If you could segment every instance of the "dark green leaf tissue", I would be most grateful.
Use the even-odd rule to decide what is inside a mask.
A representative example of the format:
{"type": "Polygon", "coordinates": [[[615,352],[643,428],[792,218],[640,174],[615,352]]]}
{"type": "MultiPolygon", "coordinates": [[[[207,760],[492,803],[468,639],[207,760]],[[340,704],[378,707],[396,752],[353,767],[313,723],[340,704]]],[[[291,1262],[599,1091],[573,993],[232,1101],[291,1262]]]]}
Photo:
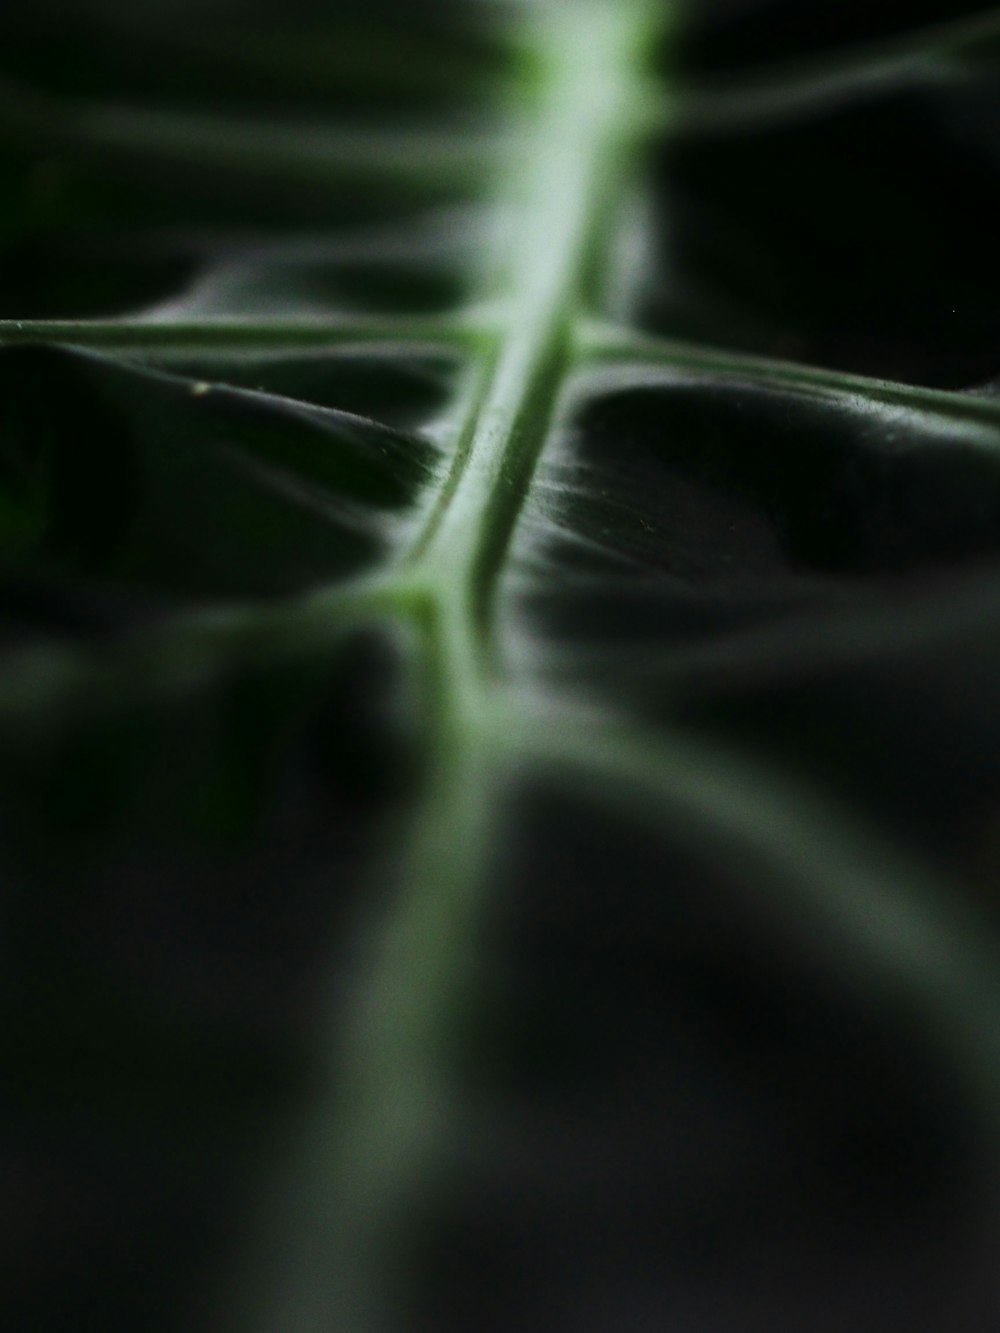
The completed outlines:
{"type": "Polygon", "coordinates": [[[3,1047],[0,1327],[26,1333],[995,1333],[1000,1311],[1000,8],[967,0],[147,0],[9,0],[0,9],[0,1036],[3,1047]]]}

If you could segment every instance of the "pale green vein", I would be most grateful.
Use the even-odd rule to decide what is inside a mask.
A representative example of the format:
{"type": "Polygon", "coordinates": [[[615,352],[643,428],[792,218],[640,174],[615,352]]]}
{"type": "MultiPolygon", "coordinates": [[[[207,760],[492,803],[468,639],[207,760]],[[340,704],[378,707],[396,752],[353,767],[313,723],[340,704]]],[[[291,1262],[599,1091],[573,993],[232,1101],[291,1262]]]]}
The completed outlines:
{"type": "Polygon", "coordinates": [[[586,398],[605,391],[689,382],[693,379],[721,378],[727,385],[745,384],[796,391],[854,407],[867,415],[877,414],[880,408],[919,413],[929,421],[935,419],[966,426],[979,438],[1000,442],[1000,399],[975,392],[940,390],[664,338],[592,323],[582,337],[582,349],[590,367],[581,367],[577,380],[577,396],[586,398]]]}
{"type": "Polygon", "coordinates": [[[479,311],[458,312],[448,315],[424,317],[340,315],[287,318],[200,317],[196,319],[157,319],[140,317],[109,319],[56,320],[0,320],[0,346],[41,343],[99,347],[127,352],[131,350],[197,350],[206,348],[238,351],[242,349],[320,348],[352,344],[379,345],[418,352],[432,346],[476,350],[491,332],[485,316],[479,311]]]}
{"type": "Polygon", "coordinates": [[[385,131],[364,126],[348,129],[325,126],[277,126],[271,123],[235,122],[124,108],[85,108],[71,136],[82,145],[107,152],[140,152],[144,158],[172,159],[185,166],[223,168],[271,178],[312,181],[332,186],[341,182],[368,186],[385,184],[435,193],[449,187],[463,194],[476,192],[499,157],[499,148],[491,138],[463,128],[435,130],[385,131]]]}
{"type": "Polygon", "coordinates": [[[603,279],[603,260],[613,247],[615,207],[630,198],[636,134],[637,73],[653,27],[645,3],[614,8],[593,2],[583,10],[569,12],[557,6],[539,5],[533,13],[533,49],[544,70],[537,93],[537,120],[527,126],[504,190],[519,219],[496,284],[510,292],[498,346],[473,397],[441,504],[434,510],[414,556],[435,582],[471,597],[474,615],[482,614],[491,584],[549,429],[557,398],[575,353],[575,327],[603,279]]]}
{"type": "Polygon", "coordinates": [[[85,722],[88,726],[150,702],[193,693],[235,669],[322,657],[352,624],[363,618],[396,616],[407,611],[405,596],[394,586],[376,578],[341,584],[267,602],[248,602],[172,615],[110,643],[60,645],[51,643],[7,653],[0,669],[0,718],[8,735],[14,735],[23,727],[28,735],[85,722]]]}
{"type": "MultiPolygon", "coordinates": [[[[614,661],[622,678],[640,686],[645,682],[658,690],[667,689],[675,700],[767,686],[864,669],[874,663],[887,660],[924,662],[926,679],[932,679],[933,660],[980,642],[982,655],[990,652],[1000,625],[1000,589],[994,567],[986,565],[971,574],[964,566],[924,576],[915,582],[861,589],[855,586],[839,590],[843,601],[739,630],[656,653],[647,650],[630,655],[620,647],[614,661]]],[[[558,667],[556,655],[547,654],[547,665],[558,667]]]]}
{"type": "Polygon", "coordinates": [[[13,131],[20,140],[33,141],[49,152],[64,151],[98,160],[138,159],[145,163],[163,162],[187,170],[208,169],[333,189],[347,184],[360,188],[382,188],[437,194],[444,190],[460,195],[480,192],[507,148],[491,134],[468,124],[398,129],[371,125],[309,124],[239,119],[130,105],[104,104],[84,99],[60,101],[5,80],[0,83],[0,140],[13,131]]]}
{"type": "MultiPolygon", "coordinates": [[[[415,817],[417,831],[400,894],[384,916],[371,908],[359,924],[358,959],[348,987],[334,998],[326,1027],[335,1035],[329,1085],[307,1110],[286,1162],[280,1163],[263,1200],[264,1242],[238,1280],[244,1294],[236,1328],[270,1333],[275,1327],[295,1333],[371,1333],[396,1327],[391,1311],[402,1296],[399,1262],[413,1240],[413,1214],[432,1179],[456,1116],[454,1070],[461,1015],[477,998],[476,976],[481,972],[482,907],[479,891],[490,855],[494,775],[486,733],[492,719],[486,698],[472,715],[456,717],[453,704],[462,697],[448,634],[442,634],[434,605],[407,607],[424,641],[423,680],[438,723],[428,788],[415,817]]],[[[379,885],[371,884],[371,899],[380,903],[379,885]]]]}
{"type": "Polygon", "coordinates": [[[932,1041],[943,1068],[951,1064],[978,1115],[980,1132],[996,1167],[1000,1165],[1000,961],[987,924],[953,887],[893,847],[856,817],[760,760],[728,751],[675,730],[652,741],[627,723],[563,706],[543,705],[534,710],[513,707],[500,723],[496,741],[509,746],[519,763],[527,753],[539,764],[571,770],[597,783],[602,797],[710,856],[715,847],[727,867],[739,866],[739,882],[732,887],[754,896],[780,900],[784,914],[807,931],[817,951],[826,954],[847,982],[932,1041]]]}
{"type": "Polygon", "coordinates": [[[549,437],[558,398],[575,353],[575,327],[600,284],[603,257],[615,244],[615,206],[626,197],[634,165],[635,101],[653,28],[646,0],[590,0],[573,8],[539,2],[522,8],[525,73],[513,93],[521,141],[498,188],[501,204],[515,206],[503,263],[484,275],[485,296],[506,292],[496,337],[468,391],[452,467],[398,584],[425,643],[427,691],[435,724],[434,771],[398,896],[379,925],[367,924],[352,999],[332,1018],[340,1094],[318,1102],[279,1215],[297,1220],[267,1246],[277,1298],[262,1309],[255,1326],[297,1333],[367,1333],[390,1326],[413,1205],[456,1111],[451,1035],[455,1017],[474,998],[477,940],[494,809],[491,736],[497,687],[486,631],[492,586],[537,460],[549,437]]]}
{"type": "Polygon", "coordinates": [[[807,57],[713,86],[680,86],[659,114],[666,134],[677,137],[753,133],[772,125],[801,120],[806,114],[821,114],[905,88],[944,85],[967,77],[977,56],[1000,40],[1000,10],[994,10],[932,25],[905,34],[844,49],[829,56],[807,57]]]}

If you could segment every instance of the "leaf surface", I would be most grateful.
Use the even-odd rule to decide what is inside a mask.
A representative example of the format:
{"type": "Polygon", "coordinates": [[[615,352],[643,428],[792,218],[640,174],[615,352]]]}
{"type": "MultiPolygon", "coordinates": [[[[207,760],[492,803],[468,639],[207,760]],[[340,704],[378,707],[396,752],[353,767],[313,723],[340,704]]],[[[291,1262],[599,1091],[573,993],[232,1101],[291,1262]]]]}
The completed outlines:
{"type": "Polygon", "coordinates": [[[997,722],[1000,639],[1000,402],[996,395],[997,11],[986,5],[785,6],[776,0],[415,5],[150,5],[139,12],[47,0],[0,15],[0,177],[0,826],[15,1215],[4,1296],[10,1327],[135,1329],[332,1330],[838,1329],[981,1332],[995,1321],[1000,1117],[997,722]]]}

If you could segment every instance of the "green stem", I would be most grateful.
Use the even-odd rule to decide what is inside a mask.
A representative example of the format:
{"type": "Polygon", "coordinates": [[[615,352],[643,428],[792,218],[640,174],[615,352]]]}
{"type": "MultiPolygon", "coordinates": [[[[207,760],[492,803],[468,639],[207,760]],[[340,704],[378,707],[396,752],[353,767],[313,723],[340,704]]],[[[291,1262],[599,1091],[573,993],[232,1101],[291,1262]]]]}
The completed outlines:
{"type": "Polygon", "coordinates": [[[557,398],[575,353],[575,328],[599,291],[614,232],[614,209],[632,195],[634,156],[642,130],[637,108],[645,56],[654,31],[645,4],[617,5],[593,3],[573,9],[540,5],[530,18],[529,53],[537,63],[537,121],[528,127],[503,187],[505,201],[513,200],[518,223],[510,239],[505,268],[496,279],[510,294],[497,347],[482,369],[459,440],[454,465],[414,553],[415,564],[448,599],[465,601],[472,620],[481,625],[488,619],[492,588],[539,455],[550,433],[557,398]]]}
{"type": "Polygon", "coordinates": [[[576,353],[575,328],[601,288],[606,257],[615,249],[614,208],[629,197],[637,136],[636,102],[653,28],[645,0],[593,0],[573,7],[541,1],[525,8],[524,44],[529,85],[516,88],[523,143],[499,191],[516,218],[502,272],[485,275],[486,297],[498,288],[510,292],[501,327],[470,385],[453,465],[396,587],[424,646],[425,680],[435,726],[429,787],[398,897],[380,923],[364,922],[362,959],[351,996],[332,1017],[339,1093],[319,1100],[292,1176],[293,1197],[278,1213],[296,1220],[276,1256],[278,1307],[265,1310],[259,1326],[297,1333],[369,1333],[389,1327],[412,1220],[410,1214],[454,1119],[455,1022],[474,998],[477,948],[486,909],[483,872],[496,822],[495,712],[505,695],[487,648],[493,588],[537,459],[551,436],[558,396],[576,353]]]}

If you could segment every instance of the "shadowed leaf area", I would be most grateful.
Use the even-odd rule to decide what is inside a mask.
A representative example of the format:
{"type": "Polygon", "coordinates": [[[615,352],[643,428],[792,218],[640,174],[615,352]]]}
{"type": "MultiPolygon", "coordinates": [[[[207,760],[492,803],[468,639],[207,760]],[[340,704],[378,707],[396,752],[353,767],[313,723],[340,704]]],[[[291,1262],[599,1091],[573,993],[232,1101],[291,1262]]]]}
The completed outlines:
{"type": "Polygon", "coordinates": [[[1000,766],[1000,293],[993,256],[1000,217],[1000,12],[990,5],[790,3],[767,0],[460,0],[431,4],[39,0],[0,12],[0,992],[6,1079],[0,1147],[8,1203],[0,1297],[3,1328],[118,1333],[660,1333],[992,1333],[1000,1320],[1000,766]]]}

